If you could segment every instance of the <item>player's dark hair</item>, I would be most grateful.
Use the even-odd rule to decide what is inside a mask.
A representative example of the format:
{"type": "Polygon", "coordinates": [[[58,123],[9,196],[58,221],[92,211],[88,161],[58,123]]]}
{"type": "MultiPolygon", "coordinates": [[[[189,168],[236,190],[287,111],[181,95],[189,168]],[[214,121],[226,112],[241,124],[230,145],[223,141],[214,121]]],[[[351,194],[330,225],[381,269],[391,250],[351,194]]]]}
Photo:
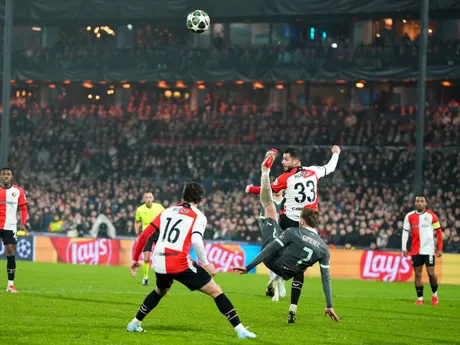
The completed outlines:
{"type": "Polygon", "coordinates": [[[319,212],[313,209],[309,208],[303,208],[300,215],[302,219],[306,222],[307,226],[314,228],[317,228],[320,223],[320,216],[319,212]]]}
{"type": "Polygon", "coordinates": [[[417,200],[417,198],[422,197],[426,200],[425,201],[427,204],[426,208],[428,208],[428,200],[426,196],[422,194],[420,194],[416,196],[415,200],[417,200]]]}
{"type": "Polygon", "coordinates": [[[145,191],[144,190],[144,195],[149,193],[153,195],[155,194],[151,191],[147,191],[149,190],[145,191]]]}
{"type": "Polygon", "coordinates": [[[183,190],[182,197],[183,201],[187,202],[188,203],[196,203],[198,204],[202,199],[205,191],[202,185],[198,183],[194,182],[189,182],[191,183],[186,183],[183,190]]]}
{"type": "Polygon", "coordinates": [[[11,174],[13,174],[13,170],[11,168],[7,167],[4,167],[0,169],[0,173],[4,171],[5,170],[7,170],[11,172],[11,174]]]}
{"type": "Polygon", "coordinates": [[[423,197],[424,198],[426,202],[428,202],[427,197],[425,195],[421,194],[419,195],[418,196],[417,194],[416,199],[420,197],[423,197]]]}
{"type": "Polygon", "coordinates": [[[291,148],[287,148],[284,152],[285,154],[289,154],[292,158],[300,160],[301,156],[301,154],[299,150],[295,148],[289,147],[291,148]]]}

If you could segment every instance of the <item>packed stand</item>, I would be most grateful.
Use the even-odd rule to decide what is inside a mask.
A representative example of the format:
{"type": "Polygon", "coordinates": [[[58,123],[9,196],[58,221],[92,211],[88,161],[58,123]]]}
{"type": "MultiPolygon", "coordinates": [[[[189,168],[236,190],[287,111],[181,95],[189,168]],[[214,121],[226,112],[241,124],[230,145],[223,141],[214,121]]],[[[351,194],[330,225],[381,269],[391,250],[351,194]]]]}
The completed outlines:
{"type": "MultiPolygon", "coordinates": [[[[22,183],[28,192],[31,217],[28,225],[29,229],[40,232],[66,233],[73,230],[80,236],[87,236],[98,215],[105,214],[116,228],[117,236],[133,236],[134,215],[136,207],[141,204],[143,191],[153,190],[157,200],[166,207],[179,200],[182,187],[180,181],[170,180],[158,185],[148,180],[138,181],[128,179],[91,182],[85,180],[77,182],[51,181],[42,177],[22,183]]],[[[346,248],[397,249],[401,247],[401,232],[404,215],[414,208],[414,195],[410,193],[410,184],[394,185],[390,187],[381,186],[366,179],[361,183],[345,185],[337,181],[328,181],[326,177],[320,184],[320,209],[322,220],[319,229],[320,236],[331,246],[342,246],[346,248]]],[[[228,179],[219,181],[205,181],[206,195],[200,207],[209,219],[205,235],[205,239],[261,242],[261,235],[258,225],[260,206],[257,196],[244,194],[244,186],[247,181],[238,181],[228,179]]],[[[460,252],[460,223],[459,219],[460,213],[460,188],[456,187],[447,192],[430,184],[426,191],[429,207],[439,216],[444,234],[444,252],[460,252]]]]}
{"type": "MultiPolygon", "coordinates": [[[[174,36],[166,29],[147,39],[136,38],[135,44],[129,48],[116,48],[113,41],[92,38],[81,38],[62,39],[52,48],[32,51],[18,50],[13,53],[13,63],[16,68],[40,71],[56,68],[66,70],[97,69],[111,70],[124,69],[143,69],[180,72],[187,71],[191,72],[205,69],[232,69],[277,68],[281,67],[297,69],[302,68],[313,72],[322,68],[329,70],[339,68],[366,68],[366,70],[385,70],[391,68],[411,67],[416,69],[418,62],[418,42],[405,39],[395,40],[383,45],[376,43],[371,45],[359,44],[355,46],[347,39],[326,39],[301,45],[297,44],[278,44],[259,47],[242,47],[229,44],[213,45],[209,48],[198,48],[190,47],[182,36],[174,36]]],[[[450,66],[460,65],[460,41],[435,41],[430,39],[428,49],[428,66],[450,66]]]]}
{"type": "MultiPolygon", "coordinates": [[[[17,171],[18,183],[24,186],[29,196],[31,211],[30,230],[64,232],[75,230],[81,235],[87,235],[98,214],[106,214],[116,226],[118,235],[131,235],[135,208],[141,201],[141,192],[153,189],[158,200],[166,206],[178,200],[182,180],[198,180],[206,185],[207,195],[203,207],[209,219],[207,238],[257,241],[261,238],[257,223],[259,204],[257,198],[243,194],[245,183],[258,184],[259,170],[258,163],[266,150],[274,146],[281,150],[290,142],[302,149],[304,165],[326,164],[330,156],[329,145],[359,145],[344,149],[336,172],[320,182],[321,211],[324,215],[321,234],[331,245],[394,247],[401,229],[398,223],[412,206],[413,198],[409,196],[415,164],[415,152],[409,148],[413,142],[414,109],[392,109],[384,115],[349,112],[345,117],[337,107],[311,107],[304,109],[291,109],[297,121],[288,121],[286,126],[277,126],[280,122],[279,115],[268,111],[258,114],[256,106],[238,104],[220,113],[219,109],[191,110],[184,105],[170,105],[159,103],[162,114],[168,109],[169,116],[157,118],[158,113],[153,111],[151,121],[145,122],[133,113],[114,107],[83,106],[60,110],[35,106],[17,105],[12,109],[11,165],[17,171]],[[371,121],[372,116],[379,116],[381,121],[371,121]],[[217,140],[224,136],[233,142],[217,140]]],[[[428,114],[427,143],[434,147],[425,152],[425,178],[429,183],[429,205],[440,216],[445,233],[447,250],[456,251],[458,247],[458,220],[460,213],[458,182],[460,178],[460,157],[457,149],[442,146],[458,146],[458,104],[452,103],[450,107],[440,108],[428,114]]],[[[276,164],[273,175],[281,173],[280,165],[276,164]]]]}

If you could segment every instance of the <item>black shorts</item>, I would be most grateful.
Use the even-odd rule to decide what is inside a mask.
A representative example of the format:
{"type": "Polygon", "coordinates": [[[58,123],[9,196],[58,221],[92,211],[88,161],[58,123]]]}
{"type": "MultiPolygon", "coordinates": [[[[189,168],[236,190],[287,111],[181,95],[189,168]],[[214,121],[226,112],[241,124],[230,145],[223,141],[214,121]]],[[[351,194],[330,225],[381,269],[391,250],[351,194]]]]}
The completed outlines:
{"type": "Polygon", "coordinates": [[[156,273],[156,284],[158,288],[162,290],[170,288],[175,280],[181,283],[185,286],[192,291],[198,290],[200,289],[210,282],[212,278],[208,272],[203,268],[195,263],[194,262],[192,270],[192,267],[182,272],[174,274],[162,274],[156,273]]]}
{"type": "Polygon", "coordinates": [[[159,232],[155,232],[152,236],[149,237],[146,243],[146,244],[143,249],[143,252],[150,252],[152,251],[152,247],[154,243],[156,244],[159,237],[159,232]]]}
{"type": "Polygon", "coordinates": [[[295,221],[287,217],[286,214],[282,214],[281,216],[280,214],[279,223],[280,227],[283,231],[291,227],[299,227],[299,222],[297,221],[295,221]]]}
{"type": "MultiPolygon", "coordinates": [[[[270,218],[266,218],[263,223],[262,230],[262,250],[274,241],[283,231],[279,225],[274,219],[270,218]]],[[[282,254],[282,251],[278,251],[276,254],[269,257],[263,261],[266,267],[275,273],[280,276],[285,280],[289,280],[294,275],[290,274],[293,272],[287,272],[281,264],[279,259],[282,254]]]]}
{"type": "Polygon", "coordinates": [[[268,218],[264,219],[261,225],[262,239],[262,250],[276,239],[282,232],[282,230],[277,221],[271,218],[268,218]]]}
{"type": "Polygon", "coordinates": [[[435,255],[412,255],[412,263],[413,267],[419,267],[425,265],[428,267],[434,267],[435,265],[435,255]]]}
{"type": "Polygon", "coordinates": [[[12,244],[15,245],[17,244],[17,234],[15,231],[11,230],[0,230],[0,237],[2,240],[4,245],[12,244]]]}

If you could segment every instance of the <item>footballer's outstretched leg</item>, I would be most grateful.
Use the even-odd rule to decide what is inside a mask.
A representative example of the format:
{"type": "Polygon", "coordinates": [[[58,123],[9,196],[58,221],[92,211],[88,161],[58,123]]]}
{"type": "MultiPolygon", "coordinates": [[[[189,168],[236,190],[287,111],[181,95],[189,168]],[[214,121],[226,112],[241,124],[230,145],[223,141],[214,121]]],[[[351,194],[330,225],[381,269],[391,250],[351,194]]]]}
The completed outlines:
{"type": "Polygon", "coordinates": [[[224,293],[220,287],[213,279],[199,290],[213,298],[219,311],[224,315],[234,328],[237,334],[237,337],[241,339],[250,338],[256,338],[256,334],[253,333],[246,329],[241,322],[237,313],[231,302],[224,293]]]}

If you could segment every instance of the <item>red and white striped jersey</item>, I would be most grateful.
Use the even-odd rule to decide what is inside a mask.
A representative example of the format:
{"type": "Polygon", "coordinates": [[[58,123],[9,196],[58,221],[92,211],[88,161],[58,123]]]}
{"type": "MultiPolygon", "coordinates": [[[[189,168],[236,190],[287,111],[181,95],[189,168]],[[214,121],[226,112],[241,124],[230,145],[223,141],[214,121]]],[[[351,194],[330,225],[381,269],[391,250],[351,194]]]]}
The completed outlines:
{"type": "Polygon", "coordinates": [[[156,273],[165,274],[173,274],[183,272],[189,268],[193,269],[193,260],[189,257],[190,251],[192,234],[197,233],[203,236],[206,228],[207,222],[206,216],[197,208],[186,203],[181,203],[165,210],[155,218],[153,222],[143,231],[136,244],[133,253],[133,260],[137,261],[148,238],[157,231],[159,232],[159,237],[153,253],[153,266],[156,273]]]}
{"type": "MultiPolygon", "coordinates": [[[[403,230],[406,231],[410,231],[412,235],[412,240],[411,255],[432,255],[435,253],[434,236],[435,230],[441,231],[441,227],[437,216],[431,210],[426,210],[425,212],[420,214],[415,211],[409,212],[404,219],[403,230]]],[[[441,237],[441,241],[438,244],[438,250],[442,250],[442,235],[437,238],[441,237]]]]}
{"type": "Polygon", "coordinates": [[[0,230],[8,230],[17,231],[17,211],[19,206],[26,205],[28,203],[23,189],[13,184],[10,188],[4,188],[0,187],[0,230]]]}
{"type": "Polygon", "coordinates": [[[281,212],[285,214],[289,218],[295,221],[300,221],[300,211],[304,208],[312,208],[318,211],[318,180],[326,175],[326,168],[323,166],[310,166],[308,167],[297,167],[292,169],[288,172],[286,172],[279,176],[272,184],[272,190],[276,192],[283,190],[285,190],[285,200],[281,212]]]}

